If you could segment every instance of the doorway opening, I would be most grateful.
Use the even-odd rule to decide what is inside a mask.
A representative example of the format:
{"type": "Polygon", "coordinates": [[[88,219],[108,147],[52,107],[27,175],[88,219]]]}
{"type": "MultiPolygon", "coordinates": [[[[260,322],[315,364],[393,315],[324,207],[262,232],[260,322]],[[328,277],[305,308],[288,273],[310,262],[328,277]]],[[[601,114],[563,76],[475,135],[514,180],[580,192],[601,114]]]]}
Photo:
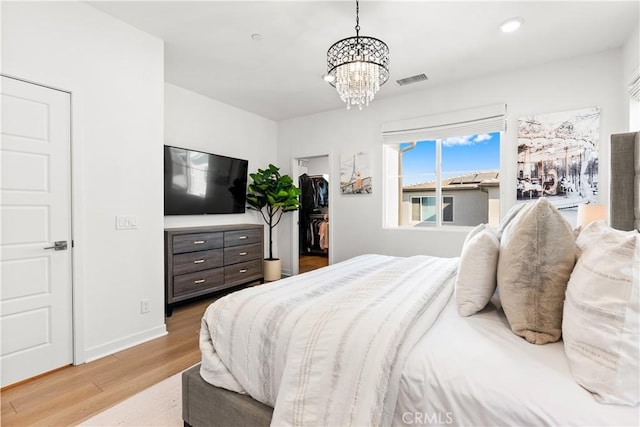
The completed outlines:
{"type": "Polygon", "coordinates": [[[294,177],[301,191],[300,202],[300,207],[297,213],[297,219],[293,224],[292,234],[294,239],[293,268],[294,274],[307,272],[330,265],[330,215],[329,211],[330,199],[330,164],[328,155],[320,155],[295,158],[293,167],[294,177]]]}

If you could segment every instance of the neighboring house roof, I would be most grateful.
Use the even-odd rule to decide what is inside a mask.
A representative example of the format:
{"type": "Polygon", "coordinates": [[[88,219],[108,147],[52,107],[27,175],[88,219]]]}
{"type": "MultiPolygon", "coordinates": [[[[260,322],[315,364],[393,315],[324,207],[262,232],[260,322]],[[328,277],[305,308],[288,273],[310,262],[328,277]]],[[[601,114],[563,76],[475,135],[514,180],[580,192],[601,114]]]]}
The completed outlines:
{"type": "MultiPolygon", "coordinates": [[[[442,180],[442,189],[447,191],[458,190],[470,190],[481,189],[485,187],[499,187],[499,171],[484,171],[482,172],[476,172],[457,177],[449,178],[442,180]]],[[[410,185],[403,187],[403,192],[435,191],[435,181],[410,185]]]]}

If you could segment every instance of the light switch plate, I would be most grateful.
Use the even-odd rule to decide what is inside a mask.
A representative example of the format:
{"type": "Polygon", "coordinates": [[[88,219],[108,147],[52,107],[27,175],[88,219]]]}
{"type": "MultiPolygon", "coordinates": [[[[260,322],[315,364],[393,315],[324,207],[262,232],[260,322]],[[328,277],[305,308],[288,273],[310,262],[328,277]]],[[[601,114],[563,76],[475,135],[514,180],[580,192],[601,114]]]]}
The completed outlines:
{"type": "Polygon", "coordinates": [[[129,215],[125,216],[119,215],[120,216],[116,216],[116,229],[118,230],[133,229],[137,229],[137,216],[133,216],[129,215]]]}

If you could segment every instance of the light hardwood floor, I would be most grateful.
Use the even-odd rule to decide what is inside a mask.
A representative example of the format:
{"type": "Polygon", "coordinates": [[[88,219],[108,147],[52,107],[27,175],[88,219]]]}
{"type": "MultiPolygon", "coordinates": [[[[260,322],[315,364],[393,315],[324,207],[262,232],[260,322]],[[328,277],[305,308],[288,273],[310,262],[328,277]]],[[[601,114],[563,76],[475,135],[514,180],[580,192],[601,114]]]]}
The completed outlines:
{"type": "Polygon", "coordinates": [[[328,258],[325,256],[303,255],[299,255],[299,273],[302,273],[314,270],[328,265],[328,258]]]}
{"type": "Polygon", "coordinates": [[[74,425],[113,405],[199,362],[201,357],[198,344],[200,322],[205,309],[216,298],[210,298],[174,308],[172,317],[166,319],[168,335],[89,363],[76,366],[70,366],[0,391],[1,409],[1,423],[2,427],[19,426],[69,426],[74,425]]]}

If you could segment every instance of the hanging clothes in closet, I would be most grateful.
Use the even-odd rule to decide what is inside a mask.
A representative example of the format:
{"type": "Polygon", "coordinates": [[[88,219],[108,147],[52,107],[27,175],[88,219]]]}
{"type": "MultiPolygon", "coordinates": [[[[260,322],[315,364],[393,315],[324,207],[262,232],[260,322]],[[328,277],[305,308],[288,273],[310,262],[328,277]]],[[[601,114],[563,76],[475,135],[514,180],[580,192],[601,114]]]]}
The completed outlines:
{"type": "Polygon", "coordinates": [[[319,238],[319,244],[320,248],[323,252],[327,253],[329,248],[329,227],[328,214],[325,214],[323,220],[319,225],[319,232],[318,230],[319,238]]]}
{"type": "Polygon", "coordinates": [[[321,223],[325,220],[324,215],[327,214],[329,201],[328,196],[328,182],[322,175],[311,175],[304,174],[299,177],[299,187],[301,191],[299,219],[299,246],[301,254],[310,254],[325,255],[328,250],[328,232],[326,235],[326,249],[321,247],[320,228],[321,223]]]}

